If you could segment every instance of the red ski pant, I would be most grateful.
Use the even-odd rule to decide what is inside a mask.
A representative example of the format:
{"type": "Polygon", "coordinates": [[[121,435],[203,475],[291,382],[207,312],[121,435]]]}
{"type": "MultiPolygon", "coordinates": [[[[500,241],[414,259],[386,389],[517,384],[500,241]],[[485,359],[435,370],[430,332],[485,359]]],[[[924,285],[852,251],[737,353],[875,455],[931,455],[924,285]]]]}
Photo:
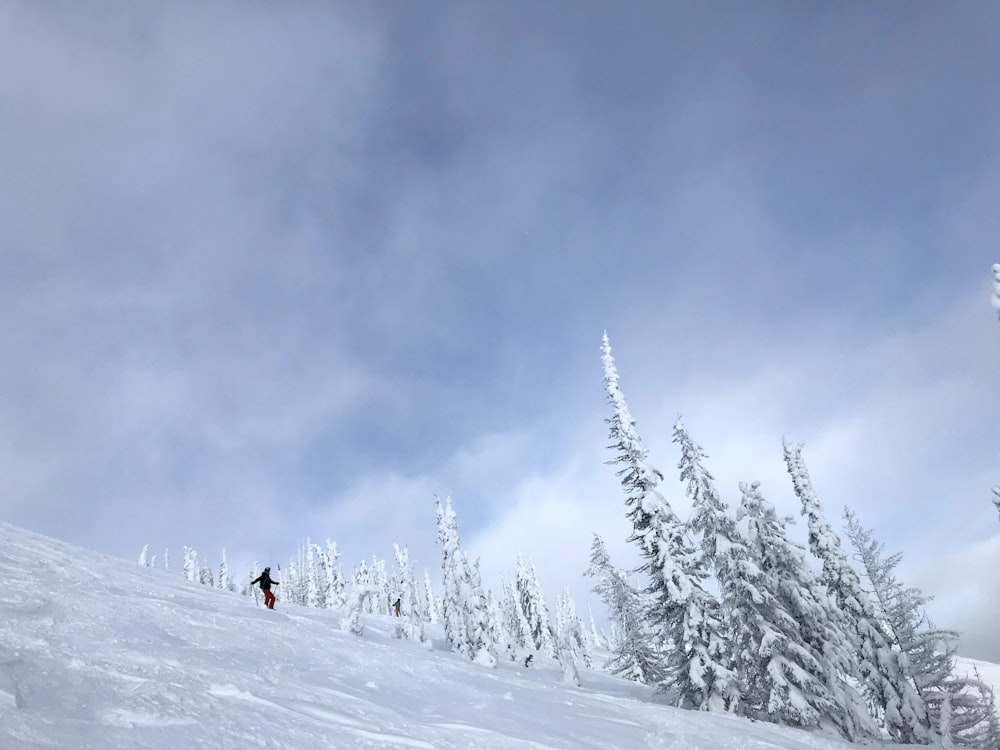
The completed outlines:
{"type": "Polygon", "coordinates": [[[274,594],[269,590],[264,590],[263,593],[266,607],[270,609],[274,609],[275,598],[274,594]]]}

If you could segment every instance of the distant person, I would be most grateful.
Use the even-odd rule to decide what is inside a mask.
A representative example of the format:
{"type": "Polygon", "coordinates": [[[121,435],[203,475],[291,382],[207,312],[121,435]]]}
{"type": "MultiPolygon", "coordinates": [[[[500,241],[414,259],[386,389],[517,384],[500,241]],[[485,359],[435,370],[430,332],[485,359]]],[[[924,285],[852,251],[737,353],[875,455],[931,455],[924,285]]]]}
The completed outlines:
{"type": "Polygon", "coordinates": [[[260,588],[264,594],[266,608],[274,609],[275,598],[274,594],[270,591],[272,585],[276,586],[280,583],[272,580],[270,576],[270,567],[265,567],[261,575],[250,583],[251,586],[259,582],[260,588]]]}
{"type": "Polygon", "coordinates": [[[398,596],[393,605],[396,618],[400,616],[401,604],[401,600],[398,596]]]}

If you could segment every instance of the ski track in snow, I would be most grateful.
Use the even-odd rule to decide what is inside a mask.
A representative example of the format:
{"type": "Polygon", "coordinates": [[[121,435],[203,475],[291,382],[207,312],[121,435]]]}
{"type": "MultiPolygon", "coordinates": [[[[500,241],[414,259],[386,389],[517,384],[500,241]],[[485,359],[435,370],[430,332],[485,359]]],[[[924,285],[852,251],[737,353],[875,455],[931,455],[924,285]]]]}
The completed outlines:
{"type": "MultiPolygon", "coordinates": [[[[581,670],[582,688],[563,686],[559,665],[543,659],[530,670],[508,662],[491,671],[442,649],[441,633],[432,631],[437,650],[429,652],[415,643],[391,639],[391,618],[366,617],[364,637],[339,631],[340,614],[279,605],[275,612],[254,606],[254,600],[187,582],[178,576],[111,559],[0,523],[0,614],[0,750],[209,750],[299,750],[303,748],[463,750],[839,750],[850,747],[834,738],[733,717],[681,711],[659,704],[651,690],[600,673],[581,670]]],[[[999,666],[977,662],[987,682],[1000,680],[999,666]]]]}

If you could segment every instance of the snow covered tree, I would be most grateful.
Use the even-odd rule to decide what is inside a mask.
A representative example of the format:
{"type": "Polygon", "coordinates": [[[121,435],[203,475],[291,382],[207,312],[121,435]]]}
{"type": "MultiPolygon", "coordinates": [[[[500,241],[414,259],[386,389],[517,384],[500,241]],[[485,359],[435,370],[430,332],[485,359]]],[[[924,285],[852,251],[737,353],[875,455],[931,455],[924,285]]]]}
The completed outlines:
{"type": "Polygon", "coordinates": [[[138,565],[144,567],[149,567],[148,556],[148,549],[149,545],[145,544],[142,549],[138,561],[138,565]]]}
{"type": "Polygon", "coordinates": [[[588,636],[591,650],[603,648],[607,645],[606,641],[599,632],[596,623],[591,606],[588,602],[589,631],[588,636]]]}
{"type": "Polygon", "coordinates": [[[975,737],[972,745],[980,750],[1000,750],[1000,718],[998,718],[994,690],[983,681],[977,667],[974,670],[975,679],[980,686],[982,704],[986,710],[986,721],[980,726],[978,735],[975,737]]]}
{"type": "Polygon", "coordinates": [[[601,599],[607,607],[616,637],[609,647],[612,653],[605,667],[613,674],[648,685],[658,684],[662,676],[662,655],[655,650],[651,636],[646,627],[641,594],[628,581],[625,573],[613,565],[600,536],[594,533],[591,550],[590,566],[584,574],[595,580],[592,589],[601,599]]]}
{"type": "Polygon", "coordinates": [[[515,585],[521,609],[528,624],[532,647],[554,657],[556,653],[556,645],[548,611],[534,565],[527,565],[520,553],[517,559],[515,585]]]}
{"type": "Polygon", "coordinates": [[[397,623],[394,635],[399,638],[404,638],[417,641],[428,646],[431,642],[427,638],[424,631],[424,619],[421,603],[417,593],[417,586],[414,575],[413,567],[407,549],[394,544],[395,556],[395,571],[396,579],[399,585],[399,597],[401,605],[401,622],[397,623]]]}
{"type": "Polygon", "coordinates": [[[200,566],[198,577],[199,583],[210,587],[214,587],[214,577],[211,568],[207,563],[200,566]]]}
{"type": "MultiPolygon", "coordinates": [[[[352,579],[352,587],[355,589],[370,589],[377,592],[379,588],[376,584],[373,576],[366,561],[362,560],[353,568],[352,579]]],[[[377,604],[373,600],[379,597],[364,597],[361,604],[364,608],[365,612],[372,613],[376,611],[377,604]]],[[[352,593],[351,600],[354,598],[352,593]]]]}
{"type": "Polygon", "coordinates": [[[164,571],[169,573],[169,548],[165,548],[164,555],[164,571]]]}
{"type": "Polygon", "coordinates": [[[325,594],[324,598],[327,608],[342,609],[346,603],[346,583],[340,559],[340,555],[336,543],[328,539],[326,543],[325,566],[325,594]]]}
{"type": "Polygon", "coordinates": [[[976,736],[987,727],[989,710],[980,680],[960,677],[956,672],[956,659],[959,634],[955,631],[933,627],[924,607],[931,599],[916,588],[904,586],[896,577],[895,571],[902,557],[901,552],[886,556],[883,545],[876,540],[873,530],[864,527],[852,512],[845,509],[848,536],[856,551],[855,559],[860,563],[870,585],[870,591],[877,613],[894,648],[905,656],[917,690],[927,707],[931,727],[948,727],[948,741],[961,746],[968,746],[967,738],[976,736]]]}
{"type": "Polygon", "coordinates": [[[467,601],[466,607],[468,620],[472,625],[473,642],[479,644],[475,660],[482,665],[486,666],[495,667],[497,662],[496,653],[497,635],[493,627],[493,620],[489,603],[490,599],[482,585],[479,560],[477,559],[471,568],[472,595],[467,601]]]}
{"type": "Polygon", "coordinates": [[[555,629],[557,640],[563,653],[568,655],[588,668],[592,668],[592,661],[584,629],[568,587],[556,598],[556,622],[555,629]]]}
{"type": "Polygon", "coordinates": [[[514,642],[512,636],[507,627],[505,606],[503,594],[498,597],[491,591],[487,589],[486,594],[487,609],[489,614],[490,628],[494,639],[496,652],[499,658],[505,658],[514,662],[517,658],[517,646],[514,642]]]}
{"type": "Polygon", "coordinates": [[[905,744],[924,743],[934,741],[934,732],[930,729],[927,708],[917,691],[905,657],[893,648],[871,601],[861,585],[858,575],[850,564],[837,536],[825,517],[820,503],[813,490],[808,472],[801,455],[802,446],[784,442],[785,461],[797,496],[802,504],[802,514],[807,517],[811,552],[822,562],[823,582],[855,630],[859,652],[860,675],[872,713],[880,721],[894,741],[905,744]]]}
{"type": "Polygon", "coordinates": [[[440,609],[438,600],[434,592],[429,572],[425,568],[424,577],[424,586],[425,610],[428,622],[437,624],[440,620],[440,609]]]}
{"type": "Polygon", "coordinates": [[[183,549],[184,555],[183,574],[186,579],[193,582],[199,582],[200,568],[198,561],[197,554],[194,549],[184,546],[183,549]]]}
{"type": "Polygon", "coordinates": [[[517,590],[506,577],[501,577],[502,602],[501,603],[503,628],[513,646],[522,649],[534,649],[534,644],[532,638],[531,627],[524,613],[517,590]]]}
{"type": "Polygon", "coordinates": [[[218,579],[218,585],[220,589],[227,590],[232,590],[232,583],[230,577],[225,548],[222,549],[222,557],[219,570],[218,579]]]}
{"type": "Polygon", "coordinates": [[[306,545],[305,562],[305,606],[313,608],[325,608],[325,575],[322,569],[322,560],[323,552],[318,546],[307,539],[306,545]]]}
{"type": "Polygon", "coordinates": [[[1000,486],[995,486],[992,488],[993,496],[993,503],[997,510],[1000,514],[1000,486]]]}
{"type": "Polygon", "coordinates": [[[287,602],[305,606],[307,596],[306,589],[306,582],[304,572],[304,563],[300,562],[305,558],[304,549],[300,543],[296,559],[290,560],[280,581],[281,591],[287,602]]]}
{"type": "Polygon", "coordinates": [[[363,635],[364,627],[360,620],[360,616],[363,611],[371,611],[372,606],[368,601],[380,595],[377,587],[367,582],[353,582],[349,588],[347,595],[347,604],[345,613],[340,622],[340,629],[358,636],[363,635]]]}
{"type": "Polygon", "coordinates": [[[746,521],[748,549],[753,566],[745,571],[754,596],[737,607],[736,663],[744,682],[743,714],[798,726],[835,725],[849,741],[877,738],[878,731],[861,698],[847,680],[857,674],[852,643],[837,612],[806,561],[806,551],[787,537],[786,527],[793,519],[779,519],[773,506],[762,497],[758,482],[740,485],[742,500],[738,516],[746,521]]]}
{"type": "Polygon", "coordinates": [[[658,488],[664,476],[646,462],[648,451],[639,435],[621,389],[608,337],[604,334],[602,345],[606,397],[612,407],[612,417],[608,419],[611,447],[617,454],[610,463],[620,467],[618,471],[626,498],[627,516],[634,526],[629,541],[637,544],[646,562],[639,568],[650,577],[646,592],[650,598],[649,618],[654,629],[654,650],[665,650],[664,676],[658,685],[663,691],[672,691],[677,706],[702,710],[726,711],[732,685],[728,670],[720,660],[718,633],[721,626],[715,614],[718,604],[704,589],[703,582],[707,575],[687,537],[687,530],[658,488]]]}
{"type": "Polygon", "coordinates": [[[496,656],[493,652],[494,644],[489,641],[488,614],[484,597],[473,576],[473,570],[461,548],[456,517],[449,496],[444,504],[436,497],[438,538],[443,554],[442,560],[444,596],[442,602],[444,629],[449,642],[455,651],[483,665],[496,666],[496,656]]]}
{"type": "Polygon", "coordinates": [[[379,591],[378,604],[377,612],[384,615],[388,615],[392,614],[392,603],[396,597],[396,588],[389,573],[386,561],[373,555],[371,569],[374,581],[379,591]]]}
{"type": "Polygon", "coordinates": [[[735,521],[729,514],[714,485],[714,479],[703,463],[707,456],[699,445],[692,440],[679,417],[674,424],[673,441],[680,447],[681,455],[678,465],[681,483],[686,483],[686,492],[692,503],[692,515],[687,527],[700,537],[703,569],[714,568],[722,599],[721,607],[711,599],[706,615],[722,624],[711,637],[709,649],[716,686],[730,710],[738,710],[741,687],[737,673],[732,667],[734,651],[740,648],[733,642],[736,636],[749,636],[747,617],[754,619],[745,607],[756,604],[759,594],[749,580],[759,573],[750,562],[746,543],[737,530],[735,521]]]}

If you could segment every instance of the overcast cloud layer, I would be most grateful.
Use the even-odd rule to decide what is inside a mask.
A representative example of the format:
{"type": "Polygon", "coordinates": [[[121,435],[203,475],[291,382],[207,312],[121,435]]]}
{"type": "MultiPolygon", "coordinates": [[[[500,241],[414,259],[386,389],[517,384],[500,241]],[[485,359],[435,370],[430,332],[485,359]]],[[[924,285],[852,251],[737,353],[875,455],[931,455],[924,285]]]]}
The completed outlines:
{"type": "MultiPolygon", "coordinates": [[[[348,564],[406,543],[421,565],[435,571],[433,494],[453,494],[463,536],[491,579],[513,567],[518,550],[534,560],[550,597],[567,585],[583,603],[590,532],[599,531],[623,566],[632,562],[621,496],[609,459],[598,342],[608,330],[632,410],[657,466],[672,480],[677,457],[669,432],[678,412],[708,453],[722,493],[733,503],[739,482],[757,478],[781,511],[798,514],[781,459],[782,436],[803,442],[815,485],[833,521],[848,504],[904,562],[906,580],[935,595],[934,618],[964,632],[962,653],[999,662],[1000,533],[989,487],[999,481],[1000,327],[989,305],[991,263],[1000,260],[1000,96],[1000,7],[989,3],[784,4],[432,3],[8,3],[0,5],[0,511],[4,520],[118,556],[189,544],[210,559],[281,561],[306,537],[337,539],[348,564]]],[[[670,500],[687,513],[682,485],[669,482],[670,500]]]]}

